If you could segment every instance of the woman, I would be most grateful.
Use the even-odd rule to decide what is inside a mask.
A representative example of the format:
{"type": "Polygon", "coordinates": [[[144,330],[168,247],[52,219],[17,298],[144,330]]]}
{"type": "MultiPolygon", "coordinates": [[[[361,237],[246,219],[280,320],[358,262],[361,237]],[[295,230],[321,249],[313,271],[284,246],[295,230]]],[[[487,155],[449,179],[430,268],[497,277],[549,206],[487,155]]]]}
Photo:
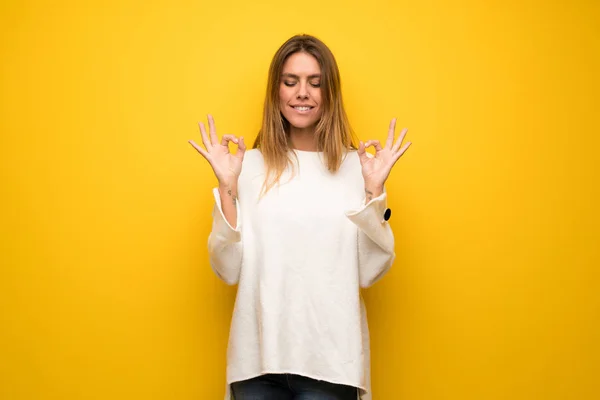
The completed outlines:
{"type": "Polygon", "coordinates": [[[394,237],[388,222],[384,184],[392,167],[409,146],[410,142],[401,147],[406,128],[394,144],[395,118],[391,122],[385,147],[375,139],[354,146],[342,99],[339,71],[333,55],[320,40],[307,34],[291,37],[279,48],[270,65],[262,126],[252,150],[247,150],[243,137],[225,134],[219,143],[213,118],[209,115],[209,134],[199,122],[204,148],[191,141],[192,145],[210,164],[220,184],[213,190],[215,201],[212,230],[208,240],[210,263],[215,273],[228,284],[238,284],[229,340],[226,399],[297,400],[353,400],[370,398],[369,341],[366,315],[359,288],[369,287],[386,273],[394,260],[394,237]],[[228,146],[231,142],[238,146],[236,154],[229,153],[228,146]],[[375,147],[375,157],[365,151],[369,146],[375,147]]]}

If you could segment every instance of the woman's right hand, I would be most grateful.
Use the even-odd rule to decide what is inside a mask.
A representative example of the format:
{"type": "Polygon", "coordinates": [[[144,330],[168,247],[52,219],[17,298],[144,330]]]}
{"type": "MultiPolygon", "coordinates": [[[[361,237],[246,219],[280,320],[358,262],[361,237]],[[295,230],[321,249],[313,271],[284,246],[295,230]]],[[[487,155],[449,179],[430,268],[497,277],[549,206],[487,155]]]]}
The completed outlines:
{"type": "Polygon", "coordinates": [[[236,186],[242,167],[242,163],[246,148],[243,137],[238,138],[233,135],[224,135],[219,143],[214,121],[212,115],[208,115],[210,137],[206,132],[205,126],[201,121],[199,124],[203,143],[206,148],[206,150],[191,140],[189,142],[210,164],[219,182],[219,186],[229,187],[236,186]],[[238,146],[238,150],[235,155],[231,154],[228,147],[229,142],[233,142],[238,146]]]}

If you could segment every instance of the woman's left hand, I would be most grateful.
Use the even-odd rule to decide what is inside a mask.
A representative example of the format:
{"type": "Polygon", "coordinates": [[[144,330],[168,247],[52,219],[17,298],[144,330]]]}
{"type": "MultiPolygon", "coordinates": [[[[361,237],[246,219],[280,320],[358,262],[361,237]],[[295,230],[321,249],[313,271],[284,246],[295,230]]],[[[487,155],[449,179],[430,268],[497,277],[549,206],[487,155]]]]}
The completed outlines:
{"type": "Polygon", "coordinates": [[[383,191],[383,186],[389,175],[392,168],[398,160],[410,146],[412,142],[408,142],[400,148],[407,132],[407,128],[403,129],[395,143],[394,142],[396,119],[395,117],[390,123],[388,135],[385,147],[382,147],[378,140],[370,140],[365,143],[361,141],[359,145],[358,153],[362,168],[362,172],[365,183],[365,189],[368,199],[379,196],[383,191]],[[366,150],[370,145],[374,147],[376,152],[374,157],[368,157],[366,150]]]}

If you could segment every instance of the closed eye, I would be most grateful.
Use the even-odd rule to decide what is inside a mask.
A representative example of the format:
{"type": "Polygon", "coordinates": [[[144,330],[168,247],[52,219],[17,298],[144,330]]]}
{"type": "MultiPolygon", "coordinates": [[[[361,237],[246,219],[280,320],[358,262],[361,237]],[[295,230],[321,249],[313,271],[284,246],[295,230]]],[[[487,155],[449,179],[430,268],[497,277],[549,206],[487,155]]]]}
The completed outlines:
{"type": "MultiPolygon", "coordinates": [[[[295,86],[297,82],[283,81],[284,85],[291,87],[295,86]]],[[[319,88],[321,86],[320,83],[321,82],[313,82],[315,83],[310,83],[311,86],[315,88],[319,88]]]]}

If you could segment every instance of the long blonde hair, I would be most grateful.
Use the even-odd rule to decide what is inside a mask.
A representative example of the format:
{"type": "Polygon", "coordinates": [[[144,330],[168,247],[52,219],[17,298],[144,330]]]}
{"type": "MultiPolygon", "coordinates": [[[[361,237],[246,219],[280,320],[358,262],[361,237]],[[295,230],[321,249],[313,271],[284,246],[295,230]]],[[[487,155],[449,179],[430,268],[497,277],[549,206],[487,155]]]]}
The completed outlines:
{"type": "Polygon", "coordinates": [[[266,164],[266,175],[263,189],[265,193],[278,183],[287,166],[293,167],[292,152],[289,151],[292,147],[289,135],[290,124],[282,114],[279,105],[279,96],[280,82],[283,65],[289,56],[298,52],[305,52],[315,57],[321,67],[321,79],[322,115],[316,126],[315,137],[318,151],[323,152],[324,160],[329,171],[336,172],[340,167],[345,153],[350,149],[356,149],[353,139],[354,135],[352,131],[344,108],[342,99],[340,75],[336,61],[332,53],[324,43],[315,37],[308,35],[296,35],[287,40],[277,51],[273,58],[269,68],[267,89],[264,105],[262,126],[252,148],[260,149],[266,164]]]}

